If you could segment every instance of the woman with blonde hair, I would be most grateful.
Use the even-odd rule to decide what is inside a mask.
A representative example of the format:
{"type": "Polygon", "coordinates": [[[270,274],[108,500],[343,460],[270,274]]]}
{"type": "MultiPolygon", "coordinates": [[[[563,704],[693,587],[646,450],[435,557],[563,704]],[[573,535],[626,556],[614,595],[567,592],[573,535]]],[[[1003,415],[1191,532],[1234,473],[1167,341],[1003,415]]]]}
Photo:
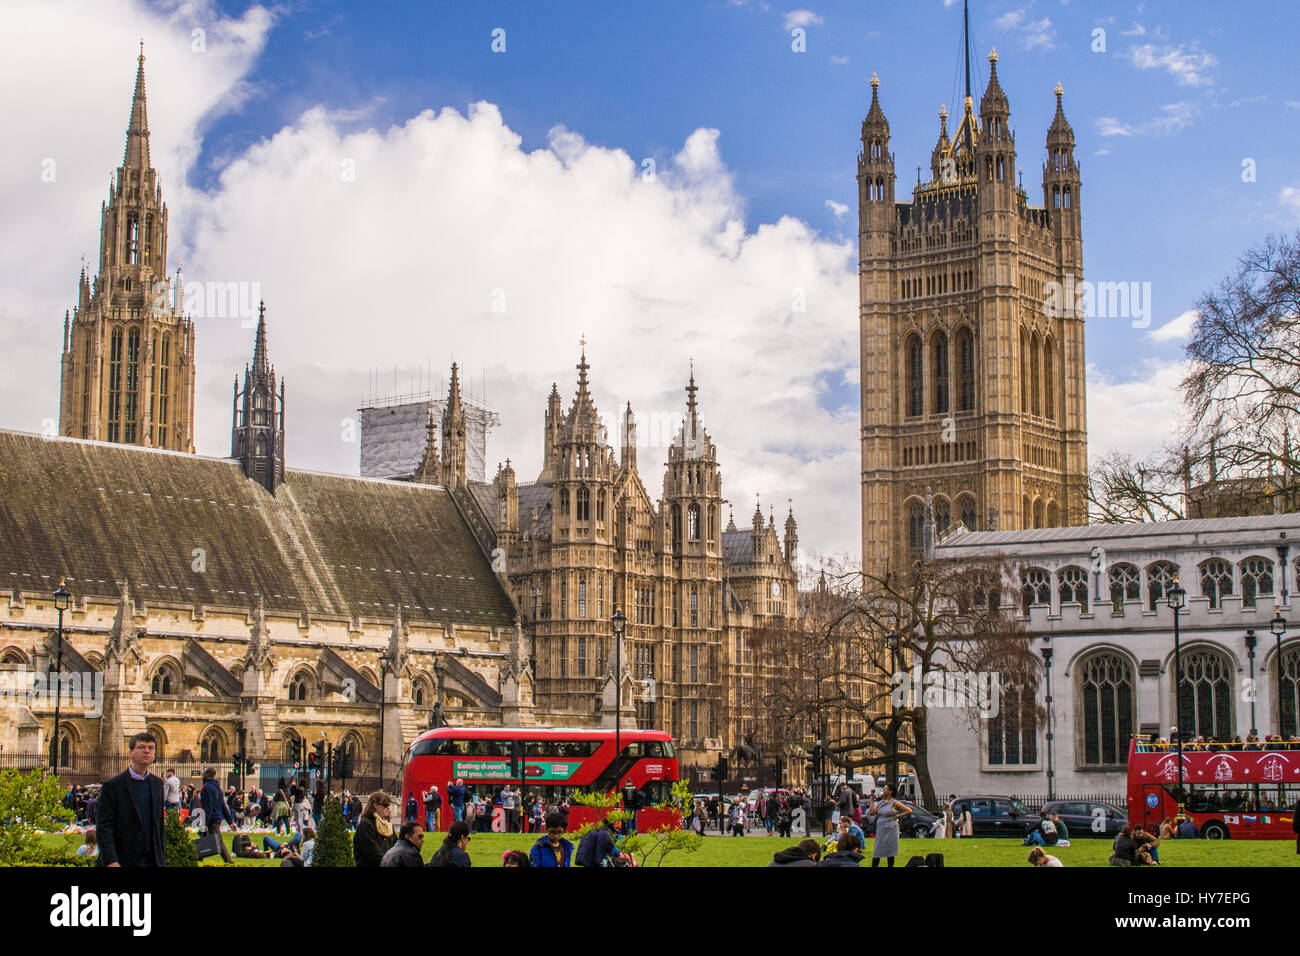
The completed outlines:
{"type": "Polygon", "coordinates": [[[385,791],[377,790],[370,795],[357,825],[353,840],[354,859],[357,866],[369,866],[378,867],[384,855],[396,842],[396,835],[393,830],[390,814],[391,799],[385,791]]]}

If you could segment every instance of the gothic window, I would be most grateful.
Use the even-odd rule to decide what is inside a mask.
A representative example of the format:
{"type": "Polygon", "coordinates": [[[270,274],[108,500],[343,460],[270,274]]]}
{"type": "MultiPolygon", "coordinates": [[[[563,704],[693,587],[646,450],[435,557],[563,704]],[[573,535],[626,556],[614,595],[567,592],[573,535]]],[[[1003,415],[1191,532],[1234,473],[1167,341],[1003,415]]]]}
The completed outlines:
{"type": "Polygon", "coordinates": [[[1035,687],[1031,684],[1021,685],[1012,684],[1002,688],[998,711],[987,723],[988,740],[987,763],[993,766],[1034,765],[1038,763],[1038,731],[1035,687]]]}
{"type": "Polygon", "coordinates": [[[708,601],[708,626],[711,627],[715,626],[714,605],[714,594],[711,589],[707,591],[708,601]]]}
{"type": "Polygon", "coordinates": [[[133,328],[128,331],[125,370],[123,428],[123,443],[133,443],[137,441],[138,415],[137,403],[139,382],[140,336],[140,329],[133,328]]]}
{"type": "Polygon", "coordinates": [[[1114,652],[1103,651],[1090,656],[1079,669],[1080,693],[1083,710],[1082,728],[1084,744],[1082,766],[1099,767],[1121,765],[1126,761],[1129,743],[1134,729],[1134,673],[1128,660],[1114,652]]]}
{"type": "Polygon", "coordinates": [[[1044,506],[1041,499],[1035,499],[1033,503],[1032,514],[1033,528],[1037,529],[1044,527],[1044,506]]]}
{"type": "Polygon", "coordinates": [[[1159,603],[1166,598],[1169,590],[1174,586],[1178,572],[1178,567],[1172,563],[1163,561],[1155,563],[1147,567],[1148,610],[1155,611],[1159,609],[1159,603]]]}
{"type": "Polygon", "coordinates": [[[157,400],[157,412],[155,416],[155,423],[161,429],[168,424],[168,401],[170,382],[170,335],[165,333],[161,336],[157,400]]]}
{"type": "Polygon", "coordinates": [[[137,264],[139,260],[140,233],[138,216],[130,213],[127,218],[124,255],[127,264],[137,264]]]}
{"type": "Polygon", "coordinates": [[[585,578],[580,578],[578,584],[578,618],[583,619],[587,618],[587,582],[585,578]]]}
{"type": "Polygon", "coordinates": [[[121,393],[122,385],[122,365],[124,336],[121,326],[116,326],[111,330],[110,339],[109,388],[108,407],[108,442],[118,442],[120,435],[122,399],[121,393]]]}
{"type": "Polygon", "coordinates": [[[1020,345],[1021,371],[1020,378],[1021,410],[1022,414],[1028,414],[1030,407],[1029,401],[1030,389],[1030,377],[1029,340],[1027,331],[1022,327],[1020,334],[1020,345]]]}
{"type": "Polygon", "coordinates": [[[1297,715],[1300,711],[1300,645],[1294,644],[1283,649],[1281,679],[1278,683],[1281,707],[1279,725],[1282,736],[1291,739],[1300,732],[1297,728],[1297,715]]]}
{"type": "Polygon", "coordinates": [[[568,675],[567,642],[567,637],[561,636],[558,643],[560,671],[559,676],[565,679],[568,675]]]}
{"type": "Polygon", "coordinates": [[[935,498],[932,502],[933,511],[935,523],[935,530],[936,536],[946,533],[951,523],[951,508],[949,502],[943,498],[935,498]]]}
{"type": "Polygon", "coordinates": [[[1273,596],[1273,561],[1253,556],[1240,564],[1243,607],[1255,607],[1257,595],[1273,596]]]}
{"type": "Polygon", "coordinates": [[[1075,566],[1070,566],[1061,570],[1058,575],[1060,604],[1079,603],[1082,612],[1086,613],[1089,609],[1088,583],[1087,574],[1082,568],[1075,566]]]}
{"type": "Polygon", "coordinates": [[[1061,209],[1061,195],[1059,186],[1053,186],[1052,192],[1053,209],[1061,209]]]}
{"type": "Polygon", "coordinates": [[[1232,567],[1224,560],[1215,558],[1205,562],[1200,566],[1202,594],[1209,599],[1209,608],[1221,608],[1222,597],[1233,594],[1232,567]]]}
{"type": "Polygon", "coordinates": [[[201,763],[217,763],[221,761],[222,755],[221,739],[219,733],[215,730],[209,730],[204,735],[200,743],[201,763]]]}
{"type": "Polygon", "coordinates": [[[1063,190],[1063,206],[1066,210],[1072,208],[1071,193],[1071,187],[1065,186],[1063,190]]]}
{"type": "Polygon", "coordinates": [[[690,594],[690,625],[693,629],[698,627],[698,592],[696,587],[692,586],[690,594]]]}
{"type": "Polygon", "coordinates": [[[598,580],[598,600],[597,619],[604,620],[604,586],[603,588],[604,579],[602,578],[598,580]]]}
{"type": "Polygon", "coordinates": [[[976,530],[976,522],[977,508],[975,499],[969,495],[959,498],[959,506],[960,520],[962,524],[967,530],[972,531],[976,530]]]}
{"type": "Polygon", "coordinates": [[[958,411],[973,411],[975,406],[975,376],[973,338],[970,329],[963,327],[957,334],[956,338],[958,357],[958,382],[959,404],[958,411]]]}
{"type": "Polygon", "coordinates": [[[1140,596],[1140,579],[1138,569],[1130,564],[1118,564],[1110,568],[1108,572],[1112,609],[1115,614],[1122,614],[1124,610],[1124,603],[1128,600],[1138,600],[1140,596]]]}
{"type": "Polygon", "coordinates": [[[1029,384],[1030,394],[1031,414],[1037,416],[1041,414],[1041,369],[1040,340],[1036,333],[1031,336],[1030,349],[1030,380],[1029,384]]]}
{"type": "Polygon", "coordinates": [[[412,702],[414,706],[421,707],[425,706],[428,695],[425,683],[422,679],[418,679],[413,683],[412,694],[412,702]]]}
{"type": "Polygon", "coordinates": [[[560,610],[559,619],[567,619],[568,613],[567,596],[568,598],[567,579],[562,579],[560,583],[560,610]]]}
{"type": "Polygon", "coordinates": [[[945,334],[938,331],[933,338],[932,353],[934,388],[933,395],[934,401],[933,412],[940,414],[948,413],[949,408],[949,398],[948,394],[949,380],[948,340],[945,334]]]}
{"type": "Polygon", "coordinates": [[[699,507],[695,504],[690,504],[687,512],[688,522],[688,539],[694,541],[699,539],[699,507]]]}
{"type": "Polygon", "coordinates": [[[1038,568],[1029,568],[1024,571],[1022,582],[1022,608],[1025,615],[1029,614],[1030,607],[1039,605],[1050,606],[1051,601],[1050,588],[1050,573],[1044,569],[1038,568]]]}
{"type": "Polygon", "coordinates": [[[918,336],[912,335],[908,340],[905,349],[905,353],[907,360],[907,389],[906,396],[908,417],[915,417],[923,414],[923,351],[921,342],[918,336]]]}
{"type": "Polygon", "coordinates": [[[583,486],[577,490],[576,501],[576,518],[580,521],[586,521],[590,520],[590,492],[587,487],[583,486]]]}
{"type": "Polygon", "coordinates": [[[1046,527],[1056,527],[1060,526],[1060,520],[1059,507],[1055,501],[1050,501],[1047,506],[1046,523],[1046,527]]]}
{"type": "Polygon", "coordinates": [[[908,534],[909,548],[914,551],[921,551],[924,547],[924,507],[920,502],[914,501],[908,506],[908,534]]]}
{"type": "Polygon", "coordinates": [[[587,651],[587,639],[580,635],[577,639],[577,658],[576,662],[577,666],[576,671],[578,677],[586,677],[587,651]]]}
{"type": "Polygon", "coordinates": [[[290,730],[283,735],[282,740],[282,758],[285,763],[291,763],[294,743],[298,742],[300,751],[305,750],[305,743],[296,732],[290,730]]]}
{"type": "Polygon", "coordinates": [[[181,684],[179,675],[171,664],[167,663],[158,668],[151,679],[150,692],[156,695],[172,695],[181,693],[181,684]]]}
{"type": "Polygon", "coordinates": [[[304,672],[300,672],[291,679],[288,689],[288,700],[292,702],[299,702],[306,701],[308,697],[309,681],[308,675],[304,672]]]}
{"type": "Polygon", "coordinates": [[[1049,337],[1045,341],[1043,357],[1043,379],[1044,417],[1052,421],[1056,421],[1055,392],[1055,342],[1049,337]]]}
{"type": "Polygon", "coordinates": [[[566,517],[570,514],[570,505],[569,492],[567,488],[561,488],[559,492],[559,511],[561,516],[566,517]]]}
{"type": "Polygon", "coordinates": [[[700,678],[699,669],[699,645],[693,645],[690,647],[689,662],[689,683],[698,683],[700,678]]]}
{"type": "Polygon", "coordinates": [[[674,553],[680,553],[681,549],[681,510],[680,505],[674,504],[672,507],[671,528],[672,538],[672,546],[674,553]]]}
{"type": "Polygon", "coordinates": [[[267,440],[266,436],[262,434],[257,434],[255,444],[255,457],[262,458],[267,457],[267,440]]]}
{"type": "Polygon", "coordinates": [[[711,504],[708,509],[708,540],[712,542],[716,541],[717,534],[716,525],[716,507],[711,504]]]}
{"type": "Polygon", "coordinates": [[[1233,667],[1227,658],[1217,650],[1204,647],[1182,654],[1182,675],[1178,693],[1178,726],[1180,731],[1193,733],[1211,740],[1231,740],[1232,711],[1234,706],[1233,683],[1233,667]]]}
{"type": "Polygon", "coordinates": [[[1032,516],[1031,503],[1029,498],[1026,494],[1023,499],[1023,519],[1022,528],[1029,529],[1033,527],[1032,520],[1032,516]]]}

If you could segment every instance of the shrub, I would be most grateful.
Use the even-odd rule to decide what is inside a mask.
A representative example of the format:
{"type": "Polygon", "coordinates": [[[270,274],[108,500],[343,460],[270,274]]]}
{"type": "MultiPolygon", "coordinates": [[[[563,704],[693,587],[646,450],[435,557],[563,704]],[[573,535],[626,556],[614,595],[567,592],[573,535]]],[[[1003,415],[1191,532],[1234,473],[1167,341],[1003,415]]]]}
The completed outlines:
{"type": "MultiPolygon", "coordinates": [[[[43,846],[40,831],[62,830],[73,817],[72,811],[62,806],[64,791],[57,777],[47,776],[44,770],[38,769],[26,773],[12,769],[0,770],[0,865],[13,865],[24,862],[35,862],[47,865],[54,862],[51,858],[52,852],[43,846]]],[[[55,853],[59,862],[66,861],[67,853],[55,853]]]]}
{"type": "Polygon", "coordinates": [[[165,866],[170,867],[197,867],[199,863],[196,846],[188,831],[182,824],[178,810],[171,810],[166,813],[165,832],[165,866]]]}
{"type": "Polygon", "coordinates": [[[341,803],[337,798],[332,797],[325,801],[321,823],[316,836],[311,863],[312,867],[354,867],[354,857],[351,843],[352,837],[343,818],[341,803]]]}

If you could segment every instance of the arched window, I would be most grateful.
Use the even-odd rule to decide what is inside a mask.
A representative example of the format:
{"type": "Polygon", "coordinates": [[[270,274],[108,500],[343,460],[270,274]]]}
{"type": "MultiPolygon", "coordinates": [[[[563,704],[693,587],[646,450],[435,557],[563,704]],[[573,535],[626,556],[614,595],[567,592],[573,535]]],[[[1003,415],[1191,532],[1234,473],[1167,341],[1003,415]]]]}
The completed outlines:
{"type": "Polygon", "coordinates": [[[1052,421],[1056,421],[1055,386],[1055,344],[1052,338],[1048,337],[1045,342],[1043,356],[1043,385],[1044,417],[1052,421]]]}
{"type": "Polygon", "coordinates": [[[209,729],[203,736],[200,743],[200,760],[204,763],[219,763],[222,759],[222,743],[220,735],[215,729],[209,729]]]}
{"type": "Polygon", "coordinates": [[[1038,763],[1038,724],[1036,702],[1036,689],[1033,684],[1018,685],[1013,683],[1002,688],[997,714],[989,718],[987,724],[988,739],[987,762],[992,766],[1034,765],[1038,763]]]}
{"type": "Polygon", "coordinates": [[[1175,584],[1178,572],[1178,567],[1172,563],[1163,561],[1155,563],[1147,567],[1148,605],[1148,610],[1155,611],[1159,609],[1159,603],[1164,600],[1170,590],[1175,584]]]}
{"type": "Polygon", "coordinates": [[[717,524],[716,507],[711,504],[708,509],[708,540],[712,542],[716,541],[717,535],[717,524]]]}
{"type": "Polygon", "coordinates": [[[165,750],[167,739],[166,735],[160,726],[156,724],[148,724],[145,729],[155,737],[155,762],[161,762],[166,756],[165,750]]]}
{"type": "Polygon", "coordinates": [[[587,616],[587,582],[585,577],[580,577],[578,583],[578,617],[584,620],[587,616]]]}
{"type": "Polygon", "coordinates": [[[1055,501],[1049,501],[1046,512],[1046,527],[1060,527],[1060,516],[1059,507],[1055,501]]]}
{"type": "Polygon", "coordinates": [[[117,442],[120,438],[122,399],[122,364],[124,344],[124,335],[121,326],[114,326],[110,334],[109,390],[108,403],[108,442],[117,442]]]}
{"type": "Polygon", "coordinates": [[[52,755],[57,754],[57,766],[62,767],[70,767],[75,756],[75,743],[72,731],[65,725],[60,731],[57,742],[52,740],[50,748],[52,755]]]}
{"type": "MultiPolygon", "coordinates": [[[[290,763],[292,759],[293,742],[298,741],[300,751],[305,751],[305,742],[295,731],[289,730],[284,733],[282,737],[282,758],[285,763],[290,763]]],[[[304,752],[303,757],[307,755],[304,752]]]]}
{"type": "Polygon", "coordinates": [[[1209,599],[1209,608],[1221,608],[1222,597],[1233,594],[1232,566],[1223,559],[1213,558],[1200,565],[1202,594],[1209,599]]]}
{"type": "Polygon", "coordinates": [[[590,492],[587,487],[583,486],[577,490],[576,503],[576,516],[577,520],[582,521],[590,520],[590,492]]]}
{"type": "Polygon", "coordinates": [[[933,392],[933,412],[939,414],[946,414],[949,409],[949,359],[948,338],[942,331],[936,332],[932,340],[932,373],[934,385],[933,392]]]}
{"type": "Polygon", "coordinates": [[[1029,340],[1027,331],[1022,327],[1020,331],[1020,339],[1021,379],[1020,383],[1021,401],[1021,414],[1028,414],[1030,409],[1029,399],[1030,389],[1030,375],[1029,340]]]}
{"type": "Polygon", "coordinates": [[[1129,661],[1118,653],[1104,651],[1091,655],[1079,668],[1080,699],[1082,703],[1083,765],[1090,767],[1118,766],[1125,763],[1134,726],[1134,674],[1129,661]]]}
{"type": "Polygon", "coordinates": [[[908,338],[905,350],[907,364],[906,389],[907,415],[912,418],[923,414],[923,368],[924,364],[922,344],[918,336],[913,335],[908,338]]]}
{"type": "Polygon", "coordinates": [[[694,541],[699,540],[699,520],[700,512],[697,504],[692,503],[688,507],[687,513],[688,539],[694,541]]]}
{"type": "Polygon", "coordinates": [[[1044,527],[1044,506],[1041,499],[1035,499],[1033,503],[1032,516],[1033,528],[1038,529],[1044,527]]]}
{"type": "Polygon", "coordinates": [[[606,493],[602,491],[597,496],[597,521],[603,523],[606,517],[606,493]]]}
{"type": "Polygon", "coordinates": [[[7,664],[17,664],[26,665],[27,661],[26,657],[21,651],[15,648],[7,648],[0,655],[0,665],[7,664]]]}
{"type": "Polygon", "coordinates": [[[1202,647],[1182,654],[1182,677],[1178,694],[1178,727],[1183,734],[1190,732],[1208,739],[1231,740],[1232,729],[1234,669],[1227,657],[1218,651],[1207,647],[1202,647]]]}
{"type": "Polygon", "coordinates": [[[1123,614],[1125,601],[1132,600],[1140,600],[1140,578],[1138,570],[1134,565],[1124,563],[1112,566],[1108,572],[1112,610],[1115,614],[1123,614]]]}
{"type": "Polygon", "coordinates": [[[1039,336],[1035,333],[1031,336],[1030,347],[1030,413],[1036,416],[1041,415],[1041,357],[1040,352],[1041,346],[1039,336]]]}
{"type": "Polygon", "coordinates": [[[1297,723],[1297,715],[1300,711],[1300,644],[1293,643],[1289,646],[1284,646],[1281,661],[1281,680],[1275,684],[1280,689],[1280,713],[1279,726],[1281,735],[1288,739],[1300,734],[1297,723]]]}
{"type": "Polygon", "coordinates": [[[949,502],[943,498],[936,498],[931,502],[934,516],[936,536],[945,534],[951,525],[951,508],[949,502]]]}
{"type": "Polygon", "coordinates": [[[690,593],[690,626],[694,628],[698,627],[698,592],[696,587],[692,586],[690,593]]]}
{"type": "Polygon", "coordinates": [[[127,264],[139,264],[140,232],[139,220],[136,214],[132,213],[127,216],[125,235],[124,257],[127,264]]]}
{"type": "Polygon", "coordinates": [[[560,583],[560,619],[568,619],[568,610],[567,597],[568,599],[567,579],[562,579],[560,583]]]}
{"type": "Polygon", "coordinates": [[[914,501],[908,505],[908,536],[909,548],[913,551],[922,551],[924,547],[924,506],[918,501],[914,501]]]}
{"type": "Polygon", "coordinates": [[[959,498],[959,506],[960,520],[962,524],[967,530],[972,531],[976,530],[977,508],[975,500],[972,496],[967,495],[959,498]]]}
{"type": "Polygon", "coordinates": [[[1022,581],[1022,609],[1025,615],[1029,614],[1031,606],[1050,606],[1051,601],[1050,586],[1050,574],[1043,568],[1029,568],[1024,571],[1022,581]]]}
{"type": "Polygon", "coordinates": [[[181,693],[181,684],[180,675],[172,664],[164,663],[155,672],[151,680],[150,687],[151,693],[157,695],[175,695],[181,693]]]}
{"type": "Polygon", "coordinates": [[[290,680],[288,688],[288,700],[300,702],[307,700],[309,688],[309,677],[306,672],[300,671],[290,680]]]}
{"type": "Polygon", "coordinates": [[[1274,594],[1273,583],[1273,561],[1264,558],[1252,557],[1243,561],[1240,565],[1243,607],[1255,607],[1257,596],[1262,595],[1270,597],[1274,594]]]}
{"type": "Polygon", "coordinates": [[[973,411],[975,407],[975,367],[973,341],[973,336],[969,328],[962,327],[957,333],[956,340],[958,359],[958,411],[973,411]]]}
{"type": "Polygon", "coordinates": [[[1079,603],[1082,612],[1086,613],[1089,609],[1087,573],[1082,568],[1075,566],[1070,566],[1061,570],[1058,575],[1059,585],[1058,590],[1061,604],[1070,603],[1079,603]]]}
{"type": "Polygon", "coordinates": [[[671,524],[672,546],[674,553],[680,553],[682,540],[681,513],[680,505],[675,504],[672,506],[671,519],[671,524]]]}
{"type": "Polygon", "coordinates": [[[1027,495],[1023,497],[1023,518],[1022,529],[1031,529],[1033,526],[1033,520],[1031,502],[1027,495]]]}
{"type": "Polygon", "coordinates": [[[567,488],[561,488],[559,492],[559,511],[561,516],[568,517],[570,510],[570,503],[569,492],[567,488]]]}

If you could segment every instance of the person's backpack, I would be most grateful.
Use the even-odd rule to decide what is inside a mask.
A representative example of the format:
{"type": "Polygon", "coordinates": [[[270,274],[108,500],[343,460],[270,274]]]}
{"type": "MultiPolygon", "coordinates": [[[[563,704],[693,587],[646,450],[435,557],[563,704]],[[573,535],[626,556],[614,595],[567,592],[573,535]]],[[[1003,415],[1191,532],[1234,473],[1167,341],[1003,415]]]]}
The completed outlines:
{"type": "Polygon", "coordinates": [[[927,866],[926,859],[918,855],[913,855],[904,868],[923,868],[927,866]]]}

